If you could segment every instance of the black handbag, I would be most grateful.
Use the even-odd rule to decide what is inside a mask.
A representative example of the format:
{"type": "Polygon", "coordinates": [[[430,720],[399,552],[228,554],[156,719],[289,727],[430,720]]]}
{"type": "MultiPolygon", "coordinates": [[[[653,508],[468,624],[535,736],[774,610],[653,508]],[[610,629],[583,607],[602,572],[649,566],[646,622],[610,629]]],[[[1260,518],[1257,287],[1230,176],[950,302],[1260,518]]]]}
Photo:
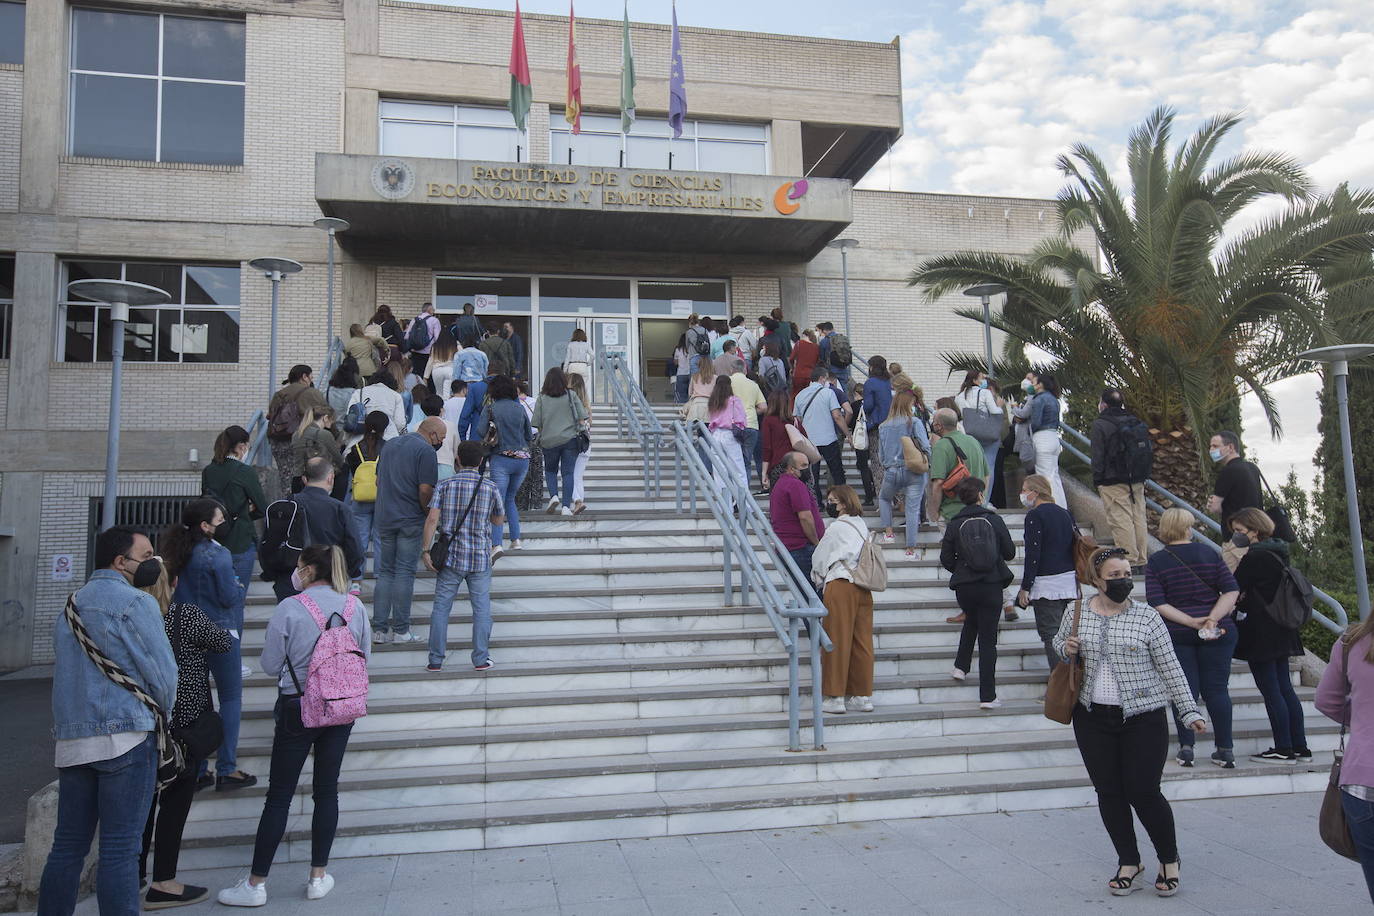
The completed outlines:
{"type": "MultiPolygon", "coordinates": [[[[181,745],[183,756],[187,763],[208,758],[222,743],[224,733],[223,720],[214,708],[207,694],[207,705],[191,723],[183,726],[171,726],[171,737],[181,745]]],[[[182,618],[185,611],[181,605],[175,605],[176,609],[173,629],[174,653],[182,643],[181,636],[182,618]]]]}
{"type": "Polygon", "coordinates": [[[448,553],[456,530],[461,529],[471,509],[483,478],[479,479],[454,531],[439,531],[428,551],[431,563],[436,573],[445,569],[448,564],[448,553]]]}

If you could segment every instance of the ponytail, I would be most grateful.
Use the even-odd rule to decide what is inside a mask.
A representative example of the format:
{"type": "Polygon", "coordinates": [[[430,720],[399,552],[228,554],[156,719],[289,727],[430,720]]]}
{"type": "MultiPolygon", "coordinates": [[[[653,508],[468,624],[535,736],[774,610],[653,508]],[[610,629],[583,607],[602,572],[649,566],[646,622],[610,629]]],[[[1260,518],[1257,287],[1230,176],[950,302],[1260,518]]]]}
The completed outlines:
{"type": "Polygon", "coordinates": [[[334,590],[341,594],[348,594],[350,580],[347,573],[343,552],[338,546],[312,545],[302,549],[300,556],[300,564],[310,567],[314,572],[313,581],[327,581],[334,590]]]}
{"type": "Polygon", "coordinates": [[[250,436],[244,428],[237,425],[229,426],[217,436],[214,445],[214,453],[213,462],[218,464],[224,462],[239,445],[250,442],[250,436]]]}

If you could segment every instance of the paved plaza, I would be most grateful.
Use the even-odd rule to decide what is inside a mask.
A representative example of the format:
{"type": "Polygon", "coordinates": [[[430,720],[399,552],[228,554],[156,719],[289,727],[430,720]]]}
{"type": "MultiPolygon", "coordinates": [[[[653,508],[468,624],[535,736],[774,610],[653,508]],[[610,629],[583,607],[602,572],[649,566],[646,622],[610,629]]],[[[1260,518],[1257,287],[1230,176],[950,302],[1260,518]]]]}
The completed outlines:
{"type": "MultiPolygon", "coordinates": [[[[1359,867],[1327,851],[1317,838],[1318,793],[1180,802],[1174,805],[1183,860],[1183,886],[1177,898],[1160,900],[1149,887],[1126,898],[1110,897],[1103,888],[1116,863],[1095,808],[853,823],[830,826],[341,860],[329,867],[339,883],[331,895],[320,903],[303,900],[305,864],[280,865],[273,873],[264,915],[313,914],[324,916],[410,916],[433,913],[493,916],[751,916],[767,914],[956,914],[960,916],[1113,913],[1235,914],[1368,912],[1371,907],[1359,867]]],[[[218,889],[239,878],[245,868],[182,873],[181,879],[218,889]]],[[[231,912],[210,901],[185,912],[231,912]]],[[[96,914],[94,897],[79,905],[77,914],[96,914]]],[[[1144,862],[1151,877],[1157,862],[1144,862]]]]}

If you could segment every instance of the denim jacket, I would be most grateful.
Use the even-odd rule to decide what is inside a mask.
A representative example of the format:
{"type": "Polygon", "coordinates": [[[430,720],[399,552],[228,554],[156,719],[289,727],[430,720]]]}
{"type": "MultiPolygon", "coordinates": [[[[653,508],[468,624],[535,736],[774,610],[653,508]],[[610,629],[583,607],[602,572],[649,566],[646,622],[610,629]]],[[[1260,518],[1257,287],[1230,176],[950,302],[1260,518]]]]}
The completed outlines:
{"type": "Polygon", "coordinates": [[[216,625],[226,629],[241,630],[243,623],[239,607],[247,583],[239,585],[232,563],[232,556],[224,546],[214,541],[206,540],[196,544],[186,568],[181,571],[173,599],[178,603],[198,605],[216,625]]]}
{"type": "MultiPolygon", "coordinates": [[[[531,426],[528,415],[518,401],[509,399],[499,399],[490,402],[491,415],[497,427],[499,435],[499,442],[496,448],[496,452],[515,451],[526,451],[530,448],[531,426]]],[[[489,423],[485,410],[476,422],[474,437],[480,441],[486,434],[489,423]]]]}
{"type": "MultiPolygon", "coordinates": [[[[158,604],[150,595],[133,588],[119,572],[98,569],[75,595],[76,606],[89,637],[107,658],[121,666],[169,714],[176,696],[177,667],[158,604]]],[[[133,694],[110,680],[86,655],[67,623],[65,614],[58,615],[54,630],[55,660],[52,701],[55,739],[64,740],[140,731],[152,731],[155,726],[153,715],[133,694]]]]}
{"type": "Polygon", "coordinates": [[[1030,405],[1029,425],[1032,433],[1044,430],[1053,430],[1058,431],[1060,427],[1060,401],[1047,391],[1042,391],[1031,400],[1030,405]]]}
{"type": "Polygon", "coordinates": [[[905,423],[899,419],[882,422],[878,428],[878,453],[880,464],[887,470],[905,470],[905,461],[901,441],[902,437],[911,437],[929,457],[931,447],[928,434],[922,421],[913,417],[905,423]]]}

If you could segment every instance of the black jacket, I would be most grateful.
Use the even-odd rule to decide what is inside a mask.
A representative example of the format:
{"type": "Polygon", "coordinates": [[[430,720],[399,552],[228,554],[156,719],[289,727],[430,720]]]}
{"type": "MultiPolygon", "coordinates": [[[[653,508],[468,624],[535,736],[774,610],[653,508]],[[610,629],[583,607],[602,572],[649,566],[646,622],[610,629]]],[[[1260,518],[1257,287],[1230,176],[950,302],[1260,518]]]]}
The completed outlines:
{"type": "Polygon", "coordinates": [[[1134,415],[1119,407],[1108,407],[1093,422],[1089,431],[1091,464],[1094,486],[1128,484],[1133,481],[1107,474],[1106,465],[1106,451],[1107,445],[1115,434],[1119,425],[1127,419],[1134,419],[1134,415]]]}
{"type": "Polygon", "coordinates": [[[291,498],[305,511],[311,545],[327,545],[340,547],[343,551],[348,575],[355,578],[361,575],[364,558],[364,554],[353,529],[351,514],[342,502],[331,497],[328,492],[318,487],[306,486],[291,498]]]}
{"type": "Polygon", "coordinates": [[[1289,565],[1288,543],[1272,538],[1251,546],[1235,570],[1235,579],[1242,593],[1236,610],[1245,615],[1245,620],[1238,620],[1239,635],[1234,657],[1246,661],[1267,661],[1304,655],[1298,630],[1282,627],[1265,611],[1265,602],[1271,600],[1278,588],[1284,568],[1289,565]]]}
{"type": "Polygon", "coordinates": [[[943,567],[951,573],[950,588],[957,588],[964,585],[989,584],[1004,588],[1015,579],[1006,563],[1016,557],[1016,548],[1006,524],[997,513],[981,505],[976,504],[965,507],[949,522],[942,540],[940,561],[943,567]],[[1000,558],[995,568],[987,572],[975,572],[958,555],[958,532],[964,522],[978,516],[986,516],[994,529],[1000,550],[1000,558]]]}

